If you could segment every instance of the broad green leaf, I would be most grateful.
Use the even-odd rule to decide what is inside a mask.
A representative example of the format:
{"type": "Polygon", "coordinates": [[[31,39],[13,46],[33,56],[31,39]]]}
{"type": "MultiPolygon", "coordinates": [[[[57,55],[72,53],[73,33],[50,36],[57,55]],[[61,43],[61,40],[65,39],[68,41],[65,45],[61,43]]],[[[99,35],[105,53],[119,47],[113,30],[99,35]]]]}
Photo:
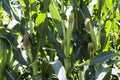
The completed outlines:
{"type": "Polygon", "coordinates": [[[46,14],[44,13],[40,13],[37,17],[35,21],[37,26],[39,26],[43,21],[44,23],[45,17],[46,19],[46,14]]]}
{"type": "MultiPolygon", "coordinates": [[[[44,10],[42,11],[46,12],[48,10],[50,2],[50,0],[45,0],[43,1],[44,5],[44,10]]],[[[53,0],[53,1],[54,1],[55,0],[53,0]]]]}
{"type": "Polygon", "coordinates": [[[66,76],[66,72],[64,67],[60,61],[58,60],[54,62],[49,63],[52,65],[53,69],[59,80],[67,80],[66,76]]]}
{"type": "Polygon", "coordinates": [[[50,74],[53,73],[53,69],[50,63],[51,62],[43,62],[41,66],[42,68],[42,74],[46,74],[44,75],[48,74],[46,75],[48,76],[52,75],[50,74]]]}
{"type": "Polygon", "coordinates": [[[112,0],[102,0],[106,2],[105,3],[107,7],[108,8],[113,11],[114,5],[115,1],[114,3],[112,0]]]}
{"type": "Polygon", "coordinates": [[[8,47],[8,41],[5,37],[0,35],[0,80],[4,80],[5,76],[4,78],[4,71],[6,64],[10,63],[6,61],[9,61],[7,60],[8,58],[8,54],[7,53],[9,45],[8,47]]]}
{"type": "Polygon", "coordinates": [[[109,36],[112,25],[112,23],[109,19],[109,21],[107,21],[105,26],[106,36],[108,37],[109,36]]]}
{"type": "Polygon", "coordinates": [[[112,58],[116,56],[120,56],[119,55],[118,53],[115,53],[111,51],[106,51],[108,52],[103,52],[96,56],[91,60],[91,65],[93,65],[99,63],[105,62],[107,60],[112,58]]]}
{"type": "Polygon", "coordinates": [[[5,36],[1,34],[0,37],[6,39],[4,40],[8,40],[7,41],[12,48],[12,49],[14,56],[21,64],[26,65],[27,65],[27,63],[23,57],[20,49],[15,47],[16,45],[17,47],[16,42],[17,41],[13,39],[15,39],[12,34],[8,33],[10,34],[8,34],[5,36]]]}
{"type": "Polygon", "coordinates": [[[12,29],[16,26],[19,22],[15,20],[12,20],[9,24],[7,28],[12,29]]]}
{"type": "Polygon", "coordinates": [[[61,17],[58,11],[57,7],[52,4],[50,4],[49,8],[51,15],[51,17],[54,19],[58,19],[56,20],[61,21],[61,17]]]}
{"type": "Polygon", "coordinates": [[[10,42],[5,35],[1,34],[0,33],[0,38],[1,38],[7,41],[10,46],[11,44],[10,42]]]}
{"type": "Polygon", "coordinates": [[[13,53],[14,55],[20,64],[21,63],[23,65],[27,65],[27,63],[25,59],[23,57],[19,48],[16,48],[13,44],[13,53]]]}
{"type": "Polygon", "coordinates": [[[57,41],[55,37],[49,29],[47,31],[47,35],[50,42],[51,42],[58,53],[58,56],[62,58],[66,57],[65,56],[62,50],[61,51],[61,46],[59,42],[57,41]]]}
{"type": "Polygon", "coordinates": [[[2,6],[6,12],[10,14],[11,12],[10,13],[11,6],[10,8],[9,0],[2,0],[2,6]]]}
{"type": "Polygon", "coordinates": [[[111,60],[107,61],[107,65],[112,65],[120,62],[120,60],[118,60],[114,59],[116,60],[111,60]]]}
{"type": "MultiPolygon", "coordinates": [[[[111,72],[111,69],[109,68],[105,68],[100,64],[98,68],[95,70],[97,70],[95,76],[95,80],[105,80],[103,79],[108,76],[105,76],[111,72]]],[[[110,76],[109,76],[108,80],[109,80],[110,76]]]]}
{"type": "Polygon", "coordinates": [[[25,0],[17,0],[19,1],[21,5],[25,7],[26,5],[24,1],[25,0]]]}
{"type": "MultiPolygon", "coordinates": [[[[8,48],[6,40],[4,38],[0,38],[0,69],[1,67],[0,72],[0,76],[1,76],[1,72],[2,72],[4,68],[6,63],[7,63],[7,46],[8,48]]],[[[3,78],[0,78],[0,80],[1,79],[3,78]]]]}
{"type": "Polygon", "coordinates": [[[31,16],[32,16],[37,13],[35,12],[37,11],[32,11],[30,12],[31,16]]]}
{"type": "Polygon", "coordinates": [[[33,2],[34,4],[35,0],[29,0],[31,5],[33,2]]]}
{"type": "Polygon", "coordinates": [[[92,18],[91,17],[90,13],[87,7],[84,2],[82,3],[81,3],[79,8],[82,15],[84,19],[88,18],[92,18]]]}
{"type": "Polygon", "coordinates": [[[21,11],[16,4],[17,7],[10,6],[12,5],[10,4],[9,0],[2,0],[3,4],[4,5],[2,5],[5,11],[9,13],[12,17],[14,19],[18,21],[22,20],[21,19],[21,11]]]}

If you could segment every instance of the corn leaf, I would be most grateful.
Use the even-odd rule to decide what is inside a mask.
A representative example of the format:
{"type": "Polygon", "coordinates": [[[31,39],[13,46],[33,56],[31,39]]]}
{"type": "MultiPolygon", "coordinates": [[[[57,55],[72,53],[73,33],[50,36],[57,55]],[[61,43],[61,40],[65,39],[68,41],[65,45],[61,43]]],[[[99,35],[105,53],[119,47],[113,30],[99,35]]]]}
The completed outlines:
{"type": "Polygon", "coordinates": [[[120,56],[119,55],[118,53],[115,53],[111,51],[106,51],[108,52],[103,52],[100,54],[94,57],[91,61],[91,65],[93,65],[99,63],[105,62],[107,60],[112,58],[116,56],[120,56]]]}

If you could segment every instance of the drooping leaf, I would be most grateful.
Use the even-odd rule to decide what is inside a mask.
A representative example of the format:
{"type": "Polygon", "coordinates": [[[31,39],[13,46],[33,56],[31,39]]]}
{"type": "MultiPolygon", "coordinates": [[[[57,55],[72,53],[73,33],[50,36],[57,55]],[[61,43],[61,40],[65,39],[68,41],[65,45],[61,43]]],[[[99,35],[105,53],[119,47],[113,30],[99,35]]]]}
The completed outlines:
{"type": "Polygon", "coordinates": [[[15,45],[13,48],[13,53],[16,58],[20,64],[21,63],[23,65],[27,65],[27,63],[23,57],[19,48],[15,48],[15,45]]]}
{"type": "MultiPolygon", "coordinates": [[[[21,10],[18,8],[18,6],[16,8],[12,6],[11,5],[9,0],[2,0],[2,5],[5,11],[8,12],[12,16],[13,19],[15,19],[15,20],[20,21],[21,20],[21,10]]],[[[19,5],[19,4],[18,5],[19,5]]]]}
{"type": "Polygon", "coordinates": [[[107,60],[112,58],[116,56],[120,56],[119,55],[118,53],[115,53],[111,51],[106,51],[108,52],[103,52],[96,56],[91,60],[91,65],[93,65],[99,63],[105,62],[107,60]]]}

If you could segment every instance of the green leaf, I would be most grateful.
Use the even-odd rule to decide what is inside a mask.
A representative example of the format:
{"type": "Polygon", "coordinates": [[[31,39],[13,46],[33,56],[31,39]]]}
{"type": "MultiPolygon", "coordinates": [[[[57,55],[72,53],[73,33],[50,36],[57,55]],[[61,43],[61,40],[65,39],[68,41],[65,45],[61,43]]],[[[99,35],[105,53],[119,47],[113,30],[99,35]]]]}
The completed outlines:
{"type": "Polygon", "coordinates": [[[19,22],[15,20],[11,20],[8,26],[7,27],[7,28],[12,29],[18,24],[19,24],[19,22]]]}
{"type": "Polygon", "coordinates": [[[58,11],[57,7],[51,4],[50,4],[49,8],[51,15],[51,17],[58,20],[59,21],[61,21],[61,17],[58,11]]]}
{"type": "Polygon", "coordinates": [[[59,80],[67,80],[66,76],[66,72],[64,67],[60,61],[58,60],[54,62],[49,63],[52,65],[53,69],[59,80]]]}
{"type": "Polygon", "coordinates": [[[42,74],[48,75],[46,77],[51,75],[52,72],[53,74],[53,70],[51,64],[48,62],[43,62],[42,65],[42,72],[43,70],[42,74]]]}
{"type": "Polygon", "coordinates": [[[105,62],[107,60],[112,58],[116,56],[120,56],[119,55],[118,53],[115,53],[111,51],[106,51],[108,52],[103,52],[100,54],[94,57],[91,61],[91,65],[93,65],[99,63],[105,62]]]}
{"type": "Polygon", "coordinates": [[[6,68],[4,71],[4,73],[8,80],[15,80],[15,79],[6,68]]]}
{"type": "Polygon", "coordinates": [[[25,0],[18,0],[22,6],[26,6],[25,2],[23,1],[25,0]]]}
{"type": "Polygon", "coordinates": [[[61,51],[61,46],[59,42],[57,41],[55,37],[49,29],[47,31],[47,35],[50,42],[51,42],[58,53],[58,56],[62,58],[66,57],[65,56],[62,50],[61,51]]]}
{"type": "MultiPolygon", "coordinates": [[[[107,7],[108,8],[113,11],[113,10],[114,6],[113,8],[115,2],[114,2],[111,0],[106,0],[106,3],[105,0],[102,0],[102,5],[104,4],[104,1],[107,7]]],[[[116,0],[116,1],[117,1],[118,0],[116,0]]],[[[101,5],[100,4],[100,6],[101,6],[101,5]]],[[[100,1],[101,1],[101,0],[100,0],[100,1]]]]}
{"type": "Polygon", "coordinates": [[[36,1],[34,0],[30,0],[30,4],[34,3],[36,1]]]}
{"type": "Polygon", "coordinates": [[[48,7],[49,9],[50,0],[43,0],[44,6],[43,12],[47,12],[48,7]]]}
{"type": "Polygon", "coordinates": [[[90,13],[87,7],[83,1],[82,3],[81,3],[79,8],[82,15],[84,19],[88,18],[92,18],[91,17],[90,13]]]}
{"type": "Polygon", "coordinates": [[[40,13],[37,17],[35,21],[37,26],[39,26],[43,21],[44,23],[44,21],[46,17],[46,13],[40,13]]]}
{"type": "Polygon", "coordinates": [[[15,7],[11,6],[10,1],[8,0],[2,0],[2,5],[5,11],[9,13],[12,17],[12,18],[17,20],[18,21],[22,20],[21,19],[21,10],[18,8],[18,5],[16,5],[17,7],[15,7]]]}
{"type": "Polygon", "coordinates": [[[110,76],[105,76],[111,72],[111,69],[107,68],[105,68],[101,65],[99,65],[99,67],[95,70],[97,70],[95,76],[95,80],[104,80],[105,77],[108,77],[108,80],[109,80],[110,76]]]}
{"type": "Polygon", "coordinates": [[[10,14],[11,12],[10,13],[11,9],[10,4],[9,5],[9,0],[2,0],[2,6],[6,12],[10,14]]]}
{"type": "Polygon", "coordinates": [[[20,63],[23,65],[27,65],[27,63],[25,59],[23,57],[21,52],[19,48],[15,48],[14,46],[13,51],[13,53],[16,58],[19,62],[20,63]]]}

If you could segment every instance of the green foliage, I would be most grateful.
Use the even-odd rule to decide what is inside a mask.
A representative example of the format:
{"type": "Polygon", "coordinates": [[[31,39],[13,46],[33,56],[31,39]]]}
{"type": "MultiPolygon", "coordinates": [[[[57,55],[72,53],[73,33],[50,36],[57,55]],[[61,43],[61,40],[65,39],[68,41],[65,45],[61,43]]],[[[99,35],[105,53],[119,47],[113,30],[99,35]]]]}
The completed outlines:
{"type": "Polygon", "coordinates": [[[119,80],[120,78],[119,74],[120,62],[119,64],[120,58],[119,56],[120,54],[120,0],[0,0],[0,80],[109,80],[119,80]]]}

